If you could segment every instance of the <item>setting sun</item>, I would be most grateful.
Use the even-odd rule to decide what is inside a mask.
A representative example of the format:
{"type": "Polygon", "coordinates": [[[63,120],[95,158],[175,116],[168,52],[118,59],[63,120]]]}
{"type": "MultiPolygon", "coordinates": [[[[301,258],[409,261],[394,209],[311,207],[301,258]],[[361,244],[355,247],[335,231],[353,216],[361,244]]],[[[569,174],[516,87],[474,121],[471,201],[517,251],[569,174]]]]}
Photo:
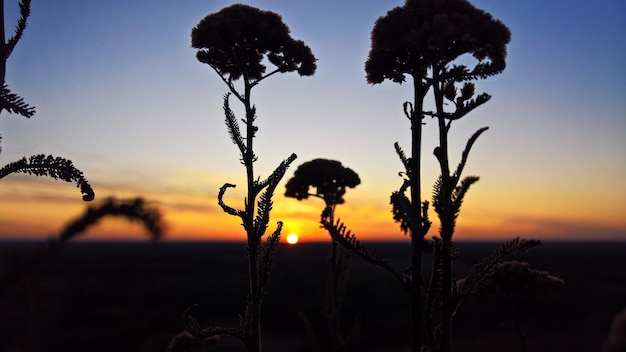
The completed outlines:
{"type": "Polygon", "coordinates": [[[289,234],[286,238],[287,243],[293,245],[297,243],[298,243],[299,239],[298,235],[294,234],[289,234]]]}

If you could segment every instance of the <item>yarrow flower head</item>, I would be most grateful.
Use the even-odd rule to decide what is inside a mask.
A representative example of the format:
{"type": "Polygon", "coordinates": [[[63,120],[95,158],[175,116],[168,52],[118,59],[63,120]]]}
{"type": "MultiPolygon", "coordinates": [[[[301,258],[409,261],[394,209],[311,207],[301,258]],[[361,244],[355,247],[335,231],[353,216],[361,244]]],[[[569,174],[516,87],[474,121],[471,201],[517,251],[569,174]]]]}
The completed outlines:
{"type": "Polygon", "coordinates": [[[494,270],[490,284],[487,288],[491,291],[501,292],[510,295],[523,294],[533,292],[547,292],[556,289],[561,289],[564,285],[564,281],[561,279],[552,275],[547,272],[530,268],[528,262],[511,261],[500,263],[494,270]]]}
{"type": "Polygon", "coordinates": [[[192,29],[191,38],[192,47],[199,49],[196,56],[198,60],[211,66],[221,75],[229,80],[236,80],[242,77],[252,82],[261,79],[266,71],[266,67],[262,62],[265,56],[276,67],[279,72],[289,72],[296,71],[302,76],[312,76],[316,69],[316,60],[310,48],[301,41],[293,39],[290,35],[290,30],[279,15],[270,11],[264,11],[244,4],[234,4],[204,18],[192,29]]]}
{"type": "Polygon", "coordinates": [[[316,188],[315,195],[323,199],[328,206],[345,203],[343,196],[346,191],[346,187],[353,188],[360,184],[360,177],[352,170],[343,166],[339,161],[323,159],[315,159],[299,166],[295,172],[293,177],[287,182],[285,196],[295,198],[299,200],[306,199],[310,196],[309,190],[310,186],[316,188]]]}
{"type": "Polygon", "coordinates": [[[506,46],[511,40],[511,32],[501,21],[495,19],[489,14],[473,6],[466,0],[407,0],[404,6],[394,8],[377,20],[371,34],[372,47],[365,67],[368,83],[376,84],[388,79],[398,83],[404,82],[406,74],[416,77],[424,77],[431,66],[436,64],[444,67],[463,54],[470,54],[481,63],[475,67],[479,69],[478,75],[482,78],[499,73],[505,68],[506,46]]]}

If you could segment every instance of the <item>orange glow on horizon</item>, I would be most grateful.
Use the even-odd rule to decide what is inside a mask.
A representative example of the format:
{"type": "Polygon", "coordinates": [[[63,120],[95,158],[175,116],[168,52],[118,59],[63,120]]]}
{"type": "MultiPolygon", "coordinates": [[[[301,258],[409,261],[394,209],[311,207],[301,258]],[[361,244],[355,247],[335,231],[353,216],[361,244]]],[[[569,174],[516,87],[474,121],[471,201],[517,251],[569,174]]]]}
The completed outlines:
{"type": "MultiPolygon", "coordinates": [[[[239,217],[226,214],[218,205],[214,195],[170,192],[151,194],[134,194],[127,190],[116,191],[101,186],[94,203],[82,202],[77,189],[73,186],[57,182],[33,182],[36,178],[24,179],[8,178],[0,186],[0,238],[42,239],[56,234],[70,221],[80,215],[89,204],[96,204],[108,194],[115,194],[125,198],[139,195],[154,203],[162,211],[166,225],[164,240],[246,241],[246,235],[239,217]]],[[[455,236],[455,240],[504,240],[516,237],[569,240],[598,239],[626,240],[626,220],[607,214],[580,214],[574,211],[561,214],[556,210],[548,211],[549,207],[544,204],[539,208],[520,203],[511,208],[502,207],[502,199],[496,202],[487,197],[482,198],[469,196],[459,218],[455,236]]],[[[392,221],[389,204],[378,199],[376,205],[372,199],[360,195],[337,207],[336,215],[360,241],[408,241],[409,237],[401,232],[398,225],[392,221]]],[[[298,234],[300,243],[330,241],[329,236],[319,223],[322,204],[313,200],[299,201],[277,195],[266,235],[276,230],[278,221],[283,221],[282,232],[285,242],[287,234],[298,234]]],[[[105,219],[84,234],[81,239],[120,239],[140,240],[146,238],[146,232],[141,226],[117,219],[105,219]]],[[[427,238],[436,235],[439,227],[435,214],[431,212],[432,226],[427,238]]],[[[242,201],[235,199],[228,205],[235,206],[242,201]]],[[[381,198],[376,194],[371,197],[381,198]]]]}

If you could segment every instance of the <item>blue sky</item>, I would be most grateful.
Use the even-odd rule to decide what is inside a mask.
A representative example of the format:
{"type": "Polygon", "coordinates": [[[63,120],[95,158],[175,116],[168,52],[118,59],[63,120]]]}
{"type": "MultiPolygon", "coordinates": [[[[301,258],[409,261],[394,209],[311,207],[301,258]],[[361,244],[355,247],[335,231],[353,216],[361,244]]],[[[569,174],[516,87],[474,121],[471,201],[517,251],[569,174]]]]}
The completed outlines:
{"type": "MultiPolygon", "coordinates": [[[[210,213],[214,211],[216,190],[226,181],[243,185],[244,170],[224,128],[221,104],[226,88],[209,66],[198,63],[190,46],[190,30],[201,18],[228,5],[230,1],[60,0],[33,2],[28,27],[8,63],[7,84],[38,110],[31,120],[3,113],[0,122],[2,165],[26,155],[45,153],[71,158],[93,184],[98,196],[135,194],[160,200],[168,210],[195,206],[210,213]],[[190,204],[187,197],[198,197],[190,204]]],[[[482,176],[466,203],[467,220],[470,224],[491,223],[495,228],[521,222],[534,229],[543,224],[560,224],[563,233],[586,224],[585,232],[602,224],[609,237],[626,236],[626,181],[626,3],[620,0],[578,1],[523,1],[477,0],[471,3],[502,20],[512,31],[506,70],[500,75],[478,83],[477,90],[491,93],[492,100],[452,127],[453,146],[459,154],[467,138],[480,126],[492,127],[479,140],[472,153],[467,171],[482,176]]],[[[408,150],[409,138],[408,123],[402,113],[402,103],[411,96],[410,86],[387,83],[371,87],[366,83],[364,70],[374,21],[403,1],[347,0],[340,1],[260,0],[245,3],[281,14],[295,38],[305,40],[319,60],[316,76],[302,78],[293,74],[272,77],[255,88],[253,99],[258,109],[260,131],[256,141],[259,173],[264,176],[293,151],[299,156],[294,166],[318,157],[337,159],[360,174],[363,184],[347,196],[360,213],[383,211],[388,218],[388,196],[400,183],[397,173],[401,168],[392,146],[397,141],[408,150]]],[[[429,188],[435,178],[437,164],[429,152],[424,153],[424,186],[429,188]]],[[[0,184],[0,196],[8,203],[19,197],[34,197],[28,192],[0,184]]],[[[6,1],[6,27],[9,34],[17,16],[17,1],[6,1]]],[[[424,145],[427,152],[436,146],[434,124],[426,124],[424,145]]],[[[56,200],[82,205],[72,186],[54,184],[69,189],[56,200]]],[[[289,215],[290,201],[278,196],[278,210],[289,215]]]]}

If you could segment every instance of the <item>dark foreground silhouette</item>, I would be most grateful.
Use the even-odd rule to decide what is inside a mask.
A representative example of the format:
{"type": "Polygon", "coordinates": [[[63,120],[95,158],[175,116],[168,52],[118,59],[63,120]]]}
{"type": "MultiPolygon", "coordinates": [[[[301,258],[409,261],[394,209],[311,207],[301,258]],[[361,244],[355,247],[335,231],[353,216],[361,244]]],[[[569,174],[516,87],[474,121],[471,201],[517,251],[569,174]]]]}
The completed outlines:
{"type": "MultiPolygon", "coordinates": [[[[193,302],[203,301],[201,315],[224,325],[234,324],[232,311],[239,309],[247,294],[245,257],[240,243],[135,243],[82,242],[70,244],[47,264],[25,278],[8,293],[0,303],[0,351],[165,351],[172,337],[184,329],[181,313],[193,302]]],[[[612,318],[624,308],[626,265],[626,243],[548,243],[535,250],[513,259],[525,260],[564,279],[568,283],[561,291],[518,302],[523,323],[531,326],[528,341],[529,351],[600,351],[609,331],[612,318]]],[[[307,351],[307,339],[299,315],[306,314],[319,336],[324,336],[325,323],[322,309],[326,287],[329,243],[305,244],[293,246],[279,245],[275,258],[277,265],[268,285],[271,293],[264,301],[264,344],[269,351],[307,351]]],[[[348,317],[359,316],[359,327],[351,351],[406,351],[410,328],[401,286],[381,270],[354,258],[344,304],[348,317]]],[[[509,304],[502,297],[492,296],[478,299],[462,307],[454,326],[454,349],[461,351],[516,351],[519,347],[517,334],[511,320],[509,304]]],[[[472,264],[498,247],[497,243],[459,243],[464,254],[455,264],[461,274],[472,264]]],[[[0,255],[3,268],[15,257],[37,249],[34,243],[0,242],[0,255]]],[[[395,243],[370,243],[371,248],[402,265],[407,255],[407,245],[395,243]]],[[[244,347],[235,339],[225,336],[212,351],[243,351],[244,347]]]]}

